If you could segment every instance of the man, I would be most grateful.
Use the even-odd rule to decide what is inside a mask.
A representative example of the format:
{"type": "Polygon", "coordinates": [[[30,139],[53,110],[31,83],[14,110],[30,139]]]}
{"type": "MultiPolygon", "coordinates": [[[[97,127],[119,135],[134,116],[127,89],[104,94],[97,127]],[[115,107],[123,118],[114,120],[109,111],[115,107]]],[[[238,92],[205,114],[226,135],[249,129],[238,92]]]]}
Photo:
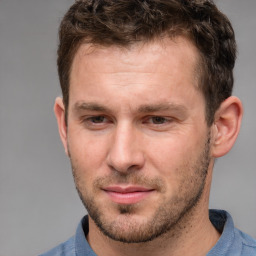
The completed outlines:
{"type": "Polygon", "coordinates": [[[63,98],[57,98],[54,107],[58,123],[60,136],[67,154],[70,158],[75,182],[80,197],[88,212],[79,225],[75,236],[44,255],[112,255],[175,255],[256,255],[256,241],[235,228],[231,216],[225,211],[208,210],[209,196],[214,160],[226,154],[232,147],[239,132],[242,115],[242,105],[239,99],[231,95],[233,84],[233,70],[236,54],[236,46],[233,29],[229,21],[210,0],[79,0],[69,9],[60,26],[60,43],[58,51],[58,69],[63,98]]]}

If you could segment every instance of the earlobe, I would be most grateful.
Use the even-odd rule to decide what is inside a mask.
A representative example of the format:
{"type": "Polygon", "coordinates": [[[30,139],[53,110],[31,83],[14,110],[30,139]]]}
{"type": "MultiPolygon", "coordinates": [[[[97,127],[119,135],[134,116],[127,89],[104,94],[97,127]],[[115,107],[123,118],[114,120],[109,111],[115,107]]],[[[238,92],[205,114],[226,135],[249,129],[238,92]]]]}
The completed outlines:
{"type": "Polygon", "coordinates": [[[58,97],[59,98],[56,98],[54,106],[54,110],[58,125],[58,128],[61,140],[63,144],[66,153],[68,156],[67,139],[67,128],[65,120],[65,109],[62,98],[58,97]]]}
{"type": "Polygon", "coordinates": [[[219,108],[216,112],[215,116],[215,120],[213,126],[213,131],[212,152],[212,156],[216,158],[224,155],[230,151],[235,142],[237,137],[240,130],[241,122],[243,113],[243,109],[241,101],[236,97],[232,96],[223,101],[219,108]]]}

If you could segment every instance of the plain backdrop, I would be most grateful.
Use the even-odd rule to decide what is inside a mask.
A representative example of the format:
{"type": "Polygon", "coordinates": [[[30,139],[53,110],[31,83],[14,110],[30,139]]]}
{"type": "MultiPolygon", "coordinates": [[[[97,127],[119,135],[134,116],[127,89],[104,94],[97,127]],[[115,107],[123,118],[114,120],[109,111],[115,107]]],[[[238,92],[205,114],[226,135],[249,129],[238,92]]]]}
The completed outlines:
{"type": "MultiPolygon", "coordinates": [[[[0,0],[0,256],[23,256],[36,255],[49,249],[73,235],[78,223],[85,211],[78,197],[74,186],[69,163],[60,142],[53,110],[54,98],[60,94],[56,68],[57,31],[61,18],[73,1],[69,0],[0,0]]],[[[233,216],[236,226],[256,238],[256,173],[255,169],[256,127],[256,30],[256,0],[220,0],[216,3],[231,20],[235,29],[239,52],[235,72],[235,87],[234,94],[242,99],[245,110],[242,127],[238,140],[233,149],[228,155],[218,160],[215,166],[210,204],[210,208],[222,208],[228,210],[233,216]]]]}

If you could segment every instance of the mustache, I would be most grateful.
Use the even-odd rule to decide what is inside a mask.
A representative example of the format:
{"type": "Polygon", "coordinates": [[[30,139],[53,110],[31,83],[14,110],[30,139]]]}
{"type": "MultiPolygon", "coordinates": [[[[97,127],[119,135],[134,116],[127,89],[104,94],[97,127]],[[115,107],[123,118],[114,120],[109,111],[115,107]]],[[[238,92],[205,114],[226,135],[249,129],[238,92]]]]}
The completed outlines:
{"type": "Polygon", "coordinates": [[[160,177],[149,178],[148,176],[134,172],[132,172],[125,175],[117,173],[113,173],[105,176],[96,178],[93,183],[93,187],[97,189],[102,188],[113,185],[132,185],[145,187],[150,188],[156,190],[160,192],[165,192],[166,188],[165,183],[160,177]]]}

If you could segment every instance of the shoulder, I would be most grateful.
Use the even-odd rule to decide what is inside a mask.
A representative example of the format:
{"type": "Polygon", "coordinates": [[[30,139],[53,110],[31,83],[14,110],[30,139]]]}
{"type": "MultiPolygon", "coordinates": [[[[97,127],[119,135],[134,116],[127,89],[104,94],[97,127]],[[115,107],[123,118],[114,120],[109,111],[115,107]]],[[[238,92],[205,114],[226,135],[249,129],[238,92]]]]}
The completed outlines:
{"type": "Polygon", "coordinates": [[[235,235],[241,242],[242,246],[242,250],[241,255],[247,256],[248,255],[256,255],[256,240],[247,234],[238,229],[235,228],[235,235]]]}
{"type": "Polygon", "coordinates": [[[231,216],[228,212],[221,210],[210,210],[209,216],[212,223],[215,227],[221,234],[221,236],[216,244],[212,249],[206,256],[217,256],[215,255],[222,256],[251,256],[256,255],[256,240],[247,234],[241,231],[234,226],[233,220],[231,216]]]}
{"type": "Polygon", "coordinates": [[[40,255],[41,256],[74,256],[76,255],[75,248],[75,237],[71,237],[70,239],[54,248],[49,251],[45,253],[40,255]]]}
{"type": "Polygon", "coordinates": [[[77,227],[75,235],[65,242],[61,244],[49,251],[45,253],[40,255],[41,256],[83,256],[85,255],[96,256],[96,255],[91,248],[87,241],[86,236],[88,234],[89,228],[88,220],[88,216],[84,216],[77,227]]]}

